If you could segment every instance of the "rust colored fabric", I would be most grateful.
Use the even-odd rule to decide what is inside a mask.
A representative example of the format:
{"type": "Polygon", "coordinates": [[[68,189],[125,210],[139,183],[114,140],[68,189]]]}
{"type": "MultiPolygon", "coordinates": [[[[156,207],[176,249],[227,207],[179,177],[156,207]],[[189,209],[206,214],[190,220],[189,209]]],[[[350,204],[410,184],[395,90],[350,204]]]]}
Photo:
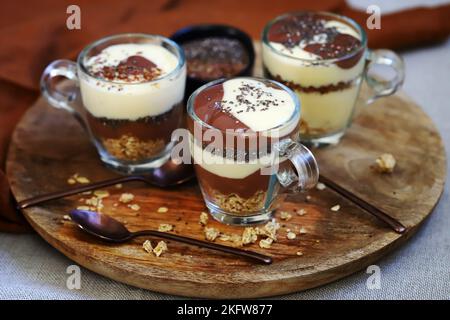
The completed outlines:
{"type": "MultiPolygon", "coordinates": [[[[107,35],[124,32],[138,32],[162,34],[168,36],[180,28],[190,24],[207,23],[221,23],[237,26],[258,40],[262,29],[269,20],[282,13],[307,9],[330,11],[346,15],[354,19],[363,26],[368,16],[365,12],[357,11],[347,6],[344,0],[327,0],[319,1],[297,0],[264,1],[256,0],[140,0],[136,1],[106,0],[82,0],[75,3],[81,7],[81,30],[67,30],[66,25],[66,8],[74,1],[48,0],[38,1],[8,1],[2,4],[0,15],[0,185],[0,231],[19,232],[30,230],[21,214],[15,210],[14,203],[4,172],[7,148],[11,133],[16,123],[39,94],[39,77],[46,65],[53,60],[61,58],[75,59],[78,52],[91,41],[107,35]]],[[[446,39],[450,32],[450,5],[433,8],[417,8],[383,16],[381,22],[382,30],[368,30],[369,46],[375,48],[401,49],[428,44],[446,39]]]]}

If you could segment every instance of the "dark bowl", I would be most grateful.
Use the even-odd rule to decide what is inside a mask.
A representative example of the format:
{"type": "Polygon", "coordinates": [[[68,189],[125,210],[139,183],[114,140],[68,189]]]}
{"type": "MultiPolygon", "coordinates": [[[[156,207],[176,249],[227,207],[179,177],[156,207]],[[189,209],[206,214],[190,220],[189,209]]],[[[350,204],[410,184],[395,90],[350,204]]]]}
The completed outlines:
{"type": "MultiPolygon", "coordinates": [[[[183,43],[194,40],[210,37],[221,37],[235,39],[240,42],[248,53],[248,64],[242,71],[234,76],[252,76],[255,57],[255,53],[252,38],[244,32],[234,27],[225,25],[217,25],[205,24],[203,25],[194,25],[183,28],[174,33],[170,38],[181,46],[183,43]]],[[[194,91],[201,86],[215,79],[203,80],[205,79],[192,78],[188,76],[187,79],[185,95],[185,102],[194,91]]]]}

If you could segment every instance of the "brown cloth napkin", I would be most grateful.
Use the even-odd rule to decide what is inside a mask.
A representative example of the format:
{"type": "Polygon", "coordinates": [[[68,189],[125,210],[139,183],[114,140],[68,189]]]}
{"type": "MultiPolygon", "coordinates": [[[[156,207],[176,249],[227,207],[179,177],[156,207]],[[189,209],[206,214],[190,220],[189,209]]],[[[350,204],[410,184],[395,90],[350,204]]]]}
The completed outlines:
{"type": "MultiPolygon", "coordinates": [[[[47,0],[38,1],[8,1],[2,4],[0,15],[0,183],[0,231],[19,232],[30,230],[21,214],[15,210],[14,203],[4,172],[5,157],[11,133],[15,125],[24,112],[38,96],[39,78],[45,66],[53,60],[60,58],[74,59],[79,51],[90,42],[104,36],[124,32],[139,32],[169,35],[178,29],[187,25],[201,23],[221,23],[237,26],[258,39],[265,24],[274,17],[285,12],[300,10],[318,10],[331,11],[351,17],[365,27],[368,14],[353,9],[345,4],[345,0],[325,0],[321,1],[295,0],[270,1],[250,0],[185,0],[121,1],[117,0],[77,1],[81,9],[81,30],[67,30],[66,25],[66,8],[75,1],[47,0]]],[[[375,48],[401,49],[433,43],[446,39],[450,33],[450,5],[431,8],[418,8],[381,16],[381,30],[368,30],[369,46],[375,48]]]]}

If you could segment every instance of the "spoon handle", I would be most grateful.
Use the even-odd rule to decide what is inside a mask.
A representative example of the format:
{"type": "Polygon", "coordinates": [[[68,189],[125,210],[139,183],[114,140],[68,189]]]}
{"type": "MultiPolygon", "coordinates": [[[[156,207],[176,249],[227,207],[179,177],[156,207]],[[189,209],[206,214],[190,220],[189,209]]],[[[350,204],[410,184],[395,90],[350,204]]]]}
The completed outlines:
{"type": "Polygon", "coordinates": [[[393,230],[397,233],[401,234],[405,232],[406,228],[403,224],[380,209],[374,206],[360,198],[356,195],[345,189],[326,177],[320,174],[319,181],[320,181],[339,194],[348,199],[360,207],[365,210],[379,220],[383,222],[393,230]]]}
{"type": "Polygon", "coordinates": [[[232,247],[221,245],[215,243],[203,241],[191,238],[181,236],[169,233],[151,230],[145,231],[140,231],[132,233],[133,237],[148,235],[175,241],[188,244],[210,249],[249,258],[265,264],[272,264],[272,258],[268,256],[254,252],[240,249],[232,247]]]}
{"type": "Polygon", "coordinates": [[[18,202],[17,207],[19,209],[24,209],[28,207],[52,200],[59,199],[68,196],[97,189],[117,184],[122,183],[133,181],[146,181],[142,176],[132,175],[130,176],[126,176],[85,184],[68,189],[45,194],[37,196],[27,199],[18,202]]]}

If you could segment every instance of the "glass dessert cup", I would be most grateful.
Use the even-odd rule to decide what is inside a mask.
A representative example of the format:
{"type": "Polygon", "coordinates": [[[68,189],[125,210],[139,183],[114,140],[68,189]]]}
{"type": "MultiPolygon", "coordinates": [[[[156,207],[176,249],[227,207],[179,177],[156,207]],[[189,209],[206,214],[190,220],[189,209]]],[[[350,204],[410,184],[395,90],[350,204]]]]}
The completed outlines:
{"type": "MultiPolygon", "coordinates": [[[[268,78],[278,81],[286,85],[296,93],[302,102],[302,115],[300,131],[301,142],[307,145],[320,146],[338,143],[351,123],[353,116],[362,81],[364,77],[373,94],[365,103],[370,104],[380,97],[388,96],[396,92],[403,82],[404,78],[404,66],[401,57],[389,50],[384,49],[376,50],[368,50],[366,34],[358,24],[349,18],[331,13],[323,12],[296,12],[280,16],[269,22],[264,29],[262,36],[262,48],[264,75],[268,78]],[[302,43],[303,39],[291,40],[300,35],[295,33],[295,26],[289,25],[293,21],[300,24],[302,20],[311,19],[311,15],[338,26],[336,29],[339,35],[352,34],[359,41],[336,43],[336,46],[344,46],[344,50],[349,49],[343,54],[337,54],[335,58],[323,58],[320,54],[324,54],[317,50],[318,45],[332,43],[318,37],[309,42],[302,43]],[[385,81],[372,76],[369,71],[374,65],[383,65],[392,68],[395,72],[395,77],[385,81]],[[291,42],[282,42],[280,35],[283,29],[288,31],[291,42]],[[301,46],[304,46],[297,52],[293,51],[301,46]]],[[[310,21],[299,27],[310,26],[310,21]]]]}
{"type": "Polygon", "coordinates": [[[141,34],[120,34],[100,39],[87,46],[79,55],[76,63],[68,60],[56,60],[46,68],[41,78],[41,93],[53,107],[65,110],[73,114],[87,132],[99,155],[102,162],[108,167],[125,174],[144,173],[149,169],[162,165],[170,156],[170,152],[174,144],[171,140],[172,132],[182,125],[183,113],[183,100],[186,77],[186,65],[183,51],[175,42],[162,36],[141,34]],[[61,85],[54,85],[61,78],[66,79],[61,85]],[[109,61],[114,61],[114,68],[108,65],[109,61]]]}
{"type": "MultiPolygon", "coordinates": [[[[190,97],[188,103],[188,125],[191,154],[200,187],[207,207],[211,215],[220,222],[227,224],[244,226],[268,221],[286,192],[296,192],[312,188],[318,181],[318,167],[314,157],[308,149],[297,142],[299,133],[300,103],[296,95],[288,88],[272,80],[247,77],[241,77],[228,80],[224,79],[213,81],[197,89],[190,97]],[[284,92],[292,100],[293,111],[287,119],[280,124],[269,129],[260,131],[233,129],[232,125],[226,129],[216,127],[204,121],[205,116],[200,113],[198,106],[204,98],[204,93],[230,82],[239,80],[249,81],[257,81],[284,92]]],[[[212,101],[208,99],[203,101],[212,101]]]]}

